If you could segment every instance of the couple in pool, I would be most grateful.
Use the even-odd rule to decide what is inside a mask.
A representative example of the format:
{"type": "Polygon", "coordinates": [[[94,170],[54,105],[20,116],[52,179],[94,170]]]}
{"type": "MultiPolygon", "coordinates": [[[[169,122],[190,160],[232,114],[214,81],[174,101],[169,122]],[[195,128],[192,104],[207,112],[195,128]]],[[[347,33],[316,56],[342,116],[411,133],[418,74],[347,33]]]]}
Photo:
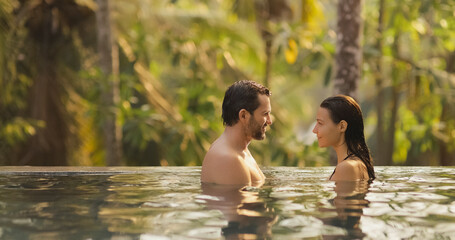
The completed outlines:
{"type": "MultiPolygon", "coordinates": [[[[204,158],[202,166],[201,179],[202,183],[210,183],[236,185],[247,185],[258,186],[264,182],[265,177],[248,149],[248,145],[253,139],[260,140],[265,139],[266,127],[272,124],[270,98],[271,92],[265,87],[255,82],[245,80],[236,82],[228,88],[225,94],[222,106],[222,116],[225,129],[222,135],[214,142],[204,158]]],[[[369,181],[374,179],[375,175],[372,160],[364,136],[364,127],[362,113],[359,106],[355,100],[348,96],[338,95],[324,100],[321,104],[316,117],[317,123],[313,130],[318,138],[319,147],[333,147],[337,155],[337,166],[329,179],[336,181],[353,181],[362,180],[369,181]]]]}

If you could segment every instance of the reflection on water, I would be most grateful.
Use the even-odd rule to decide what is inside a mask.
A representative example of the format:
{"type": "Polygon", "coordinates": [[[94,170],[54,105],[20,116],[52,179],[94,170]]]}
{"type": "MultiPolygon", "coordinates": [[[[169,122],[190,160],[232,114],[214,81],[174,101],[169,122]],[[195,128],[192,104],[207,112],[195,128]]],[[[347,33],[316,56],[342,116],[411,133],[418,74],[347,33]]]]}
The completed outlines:
{"type": "Polygon", "coordinates": [[[350,238],[359,239],[367,236],[362,231],[360,227],[360,220],[363,214],[363,209],[369,205],[369,201],[365,199],[369,186],[369,182],[365,181],[337,181],[335,184],[334,190],[336,194],[335,198],[329,200],[334,207],[335,208],[321,208],[320,211],[327,211],[336,213],[333,217],[321,218],[324,224],[333,226],[340,227],[346,230],[346,233],[341,235],[328,235],[324,236],[324,239],[352,239],[350,238]]]}
{"type": "Polygon", "coordinates": [[[104,239],[121,240],[176,239],[369,239],[455,239],[455,168],[413,167],[376,167],[377,179],[370,184],[359,182],[338,182],[326,181],[333,168],[298,168],[276,167],[263,170],[267,177],[266,183],[258,188],[233,188],[200,184],[200,167],[141,168],[143,172],[132,174],[106,173],[102,175],[30,175],[24,176],[10,174],[0,168],[0,239],[104,239]]]}
{"type": "Polygon", "coordinates": [[[276,220],[277,216],[273,208],[268,207],[264,200],[259,197],[258,192],[259,189],[251,187],[245,187],[227,186],[203,183],[201,187],[202,188],[202,192],[205,196],[205,203],[208,208],[218,210],[223,213],[224,217],[227,221],[227,226],[222,228],[222,235],[227,239],[245,239],[266,238],[271,236],[271,227],[276,220]]]}

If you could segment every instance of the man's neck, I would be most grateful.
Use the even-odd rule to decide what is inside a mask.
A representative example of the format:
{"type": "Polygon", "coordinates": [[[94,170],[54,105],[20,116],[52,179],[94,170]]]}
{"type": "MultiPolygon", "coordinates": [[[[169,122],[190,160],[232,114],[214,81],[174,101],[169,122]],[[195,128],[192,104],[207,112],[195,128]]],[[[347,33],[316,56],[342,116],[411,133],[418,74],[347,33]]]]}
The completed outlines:
{"type": "Polygon", "coordinates": [[[226,138],[230,145],[235,149],[239,151],[243,151],[247,150],[248,146],[252,139],[246,135],[245,130],[241,128],[242,127],[238,124],[237,124],[233,126],[226,126],[226,127],[223,134],[226,138]]]}

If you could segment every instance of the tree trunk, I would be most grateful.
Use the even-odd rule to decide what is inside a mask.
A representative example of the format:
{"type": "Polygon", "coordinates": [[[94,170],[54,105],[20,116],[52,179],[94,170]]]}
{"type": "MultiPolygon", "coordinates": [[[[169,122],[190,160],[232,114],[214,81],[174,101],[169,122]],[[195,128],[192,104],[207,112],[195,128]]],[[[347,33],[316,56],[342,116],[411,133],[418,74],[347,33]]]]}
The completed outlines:
{"type": "Polygon", "coordinates": [[[39,35],[34,35],[36,29],[29,28],[29,32],[31,40],[31,44],[35,44],[36,52],[31,53],[34,59],[40,59],[36,63],[36,70],[32,74],[33,84],[30,90],[29,107],[29,111],[28,115],[33,119],[41,120],[45,124],[43,128],[38,129],[36,133],[25,145],[20,154],[19,165],[35,165],[46,166],[67,165],[67,148],[66,144],[68,135],[67,114],[62,94],[62,87],[58,79],[56,68],[56,61],[57,50],[53,49],[53,44],[60,37],[57,32],[53,31],[53,25],[57,20],[52,13],[52,6],[45,2],[36,7],[36,24],[41,27],[39,35]]]}
{"type": "Polygon", "coordinates": [[[363,20],[361,16],[362,6],[362,0],[338,0],[337,32],[336,55],[336,68],[337,66],[336,75],[334,81],[334,90],[335,94],[342,94],[356,97],[357,84],[361,76],[362,56],[361,41],[363,24],[363,20]]]}
{"type": "Polygon", "coordinates": [[[376,81],[375,80],[377,95],[376,101],[377,113],[377,137],[376,150],[374,158],[375,165],[386,165],[386,160],[384,155],[385,151],[384,132],[384,92],[383,87],[384,87],[382,74],[383,70],[382,64],[383,46],[383,38],[384,18],[385,4],[385,0],[380,0],[379,5],[379,13],[377,35],[377,42],[376,47],[379,54],[377,58],[376,81]]]}
{"type": "Polygon", "coordinates": [[[274,35],[268,30],[267,25],[267,21],[271,21],[270,14],[270,5],[269,1],[255,1],[256,18],[256,22],[259,33],[260,32],[262,39],[264,43],[264,50],[266,58],[265,67],[264,78],[263,82],[264,86],[269,87],[270,76],[272,64],[272,47],[274,35]]]}
{"type": "Polygon", "coordinates": [[[103,108],[102,110],[104,119],[103,134],[104,132],[104,141],[106,153],[106,166],[121,165],[121,151],[120,130],[116,123],[116,119],[117,115],[115,105],[115,99],[118,98],[118,83],[113,75],[113,66],[119,66],[113,60],[113,52],[115,55],[115,50],[113,51],[113,42],[110,18],[109,0],[97,0],[98,9],[96,13],[98,42],[99,62],[103,76],[106,89],[103,92],[101,97],[103,108]]]}
{"type": "Polygon", "coordinates": [[[286,1],[278,0],[256,0],[255,3],[256,19],[256,23],[259,31],[264,42],[264,49],[266,57],[264,80],[264,85],[269,88],[272,65],[273,57],[273,42],[275,34],[267,27],[269,21],[273,22],[277,22],[292,19],[292,12],[286,1]]]}
{"type": "MultiPolygon", "coordinates": [[[[441,139],[439,140],[440,150],[439,161],[441,166],[451,166],[455,164],[454,153],[449,151],[449,148],[447,142],[441,139]]],[[[446,122],[449,120],[449,116],[448,111],[449,113],[449,108],[447,100],[445,100],[443,104],[443,109],[441,115],[441,122],[446,122]]]]}
{"type": "MultiPolygon", "coordinates": [[[[264,43],[264,50],[266,58],[265,61],[265,68],[263,84],[267,87],[270,87],[273,57],[274,57],[273,52],[274,54],[273,44],[275,36],[274,32],[268,28],[268,22],[277,22],[292,19],[292,12],[288,5],[287,1],[277,0],[256,0],[255,2],[256,22],[259,33],[260,32],[262,39],[264,43]]],[[[267,152],[263,154],[263,165],[270,165],[272,158],[272,147],[267,148],[267,152]]],[[[270,146],[277,144],[275,139],[272,135],[267,138],[267,144],[270,146]]]]}
{"type": "MultiPolygon", "coordinates": [[[[400,69],[398,63],[393,61],[392,66],[392,93],[391,91],[392,96],[391,105],[392,105],[390,110],[391,114],[386,134],[384,138],[385,139],[384,146],[385,144],[384,155],[384,165],[393,165],[393,157],[395,138],[395,132],[396,128],[395,125],[397,121],[398,115],[397,113],[399,104],[400,84],[400,69]]],[[[394,58],[399,60],[401,51],[400,44],[401,33],[398,31],[395,36],[393,47],[394,58]]]]}
{"type": "MultiPolygon", "coordinates": [[[[334,81],[334,93],[347,95],[355,98],[357,95],[357,84],[361,76],[362,53],[361,44],[363,21],[361,16],[362,6],[362,0],[338,0],[337,17],[337,31],[336,54],[335,58],[336,64],[336,73],[334,81]]],[[[337,161],[335,152],[331,150],[330,157],[330,163],[336,165],[337,161]]]]}
{"type": "MultiPolygon", "coordinates": [[[[451,166],[455,165],[455,151],[448,146],[449,143],[439,139],[440,151],[440,165],[445,166],[451,166]]],[[[441,122],[445,122],[447,127],[449,121],[453,121],[455,118],[455,111],[452,105],[451,107],[449,102],[453,101],[452,96],[448,96],[449,99],[445,99],[443,102],[443,108],[440,119],[441,122]]],[[[446,71],[449,73],[455,73],[455,51],[453,51],[446,60],[446,71]]]]}
{"type": "Polygon", "coordinates": [[[264,80],[264,84],[266,87],[270,87],[269,85],[271,69],[272,65],[272,49],[273,37],[271,34],[270,37],[266,39],[265,40],[265,44],[266,62],[264,80]]]}
{"type": "MultiPolygon", "coordinates": [[[[398,115],[397,113],[399,104],[399,86],[395,83],[392,88],[391,116],[389,120],[387,135],[386,134],[387,140],[382,144],[385,146],[384,153],[383,157],[384,165],[393,165],[393,157],[395,137],[395,132],[396,128],[395,125],[397,121],[398,115]]],[[[399,71],[397,68],[395,71],[399,71]]]]}

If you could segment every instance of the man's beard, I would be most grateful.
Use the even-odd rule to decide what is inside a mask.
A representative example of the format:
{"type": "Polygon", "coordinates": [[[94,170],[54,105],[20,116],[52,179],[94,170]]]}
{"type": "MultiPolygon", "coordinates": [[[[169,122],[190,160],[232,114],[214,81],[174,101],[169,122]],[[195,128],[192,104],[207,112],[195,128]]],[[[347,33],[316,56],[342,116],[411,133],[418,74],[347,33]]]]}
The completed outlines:
{"type": "Polygon", "coordinates": [[[265,130],[263,132],[263,128],[265,129],[266,125],[262,125],[262,126],[255,121],[254,118],[250,118],[249,124],[248,127],[251,132],[252,137],[257,140],[261,140],[265,139],[265,130]]]}

